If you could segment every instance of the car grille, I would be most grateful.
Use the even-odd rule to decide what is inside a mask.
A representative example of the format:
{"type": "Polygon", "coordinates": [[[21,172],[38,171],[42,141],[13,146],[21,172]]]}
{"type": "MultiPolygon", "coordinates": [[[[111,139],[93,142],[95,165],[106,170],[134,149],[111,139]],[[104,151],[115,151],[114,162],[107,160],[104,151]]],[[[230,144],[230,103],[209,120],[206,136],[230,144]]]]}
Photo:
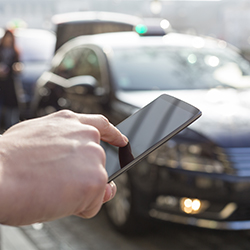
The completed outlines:
{"type": "Polygon", "coordinates": [[[228,159],[231,163],[230,165],[234,170],[234,174],[239,176],[243,176],[245,177],[250,176],[250,148],[228,148],[224,149],[224,151],[227,155],[228,159]]]}

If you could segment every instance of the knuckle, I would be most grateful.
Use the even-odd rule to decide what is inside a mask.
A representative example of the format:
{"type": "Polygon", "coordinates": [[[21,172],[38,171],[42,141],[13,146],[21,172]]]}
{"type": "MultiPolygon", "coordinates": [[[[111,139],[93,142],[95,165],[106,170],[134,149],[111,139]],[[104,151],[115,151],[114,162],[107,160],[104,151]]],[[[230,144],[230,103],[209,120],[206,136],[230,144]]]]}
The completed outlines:
{"type": "Polygon", "coordinates": [[[76,116],[74,112],[69,110],[60,110],[62,111],[57,111],[59,112],[55,113],[56,116],[64,118],[69,118],[67,119],[72,118],[76,118],[76,116]]]}
{"type": "Polygon", "coordinates": [[[99,174],[97,178],[96,177],[96,182],[93,183],[95,188],[97,188],[99,191],[100,189],[103,190],[106,185],[107,181],[107,177],[106,170],[105,172],[103,167],[99,172],[99,174]]]}
{"type": "Polygon", "coordinates": [[[87,190],[92,191],[100,190],[107,182],[107,173],[105,169],[105,162],[106,158],[104,149],[98,144],[91,142],[83,147],[82,149],[80,146],[79,151],[80,152],[85,151],[87,158],[85,157],[81,158],[81,161],[85,162],[88,167],[87,172],[86,171],[88,178],[84,179],[84,183],[82,183],[83,179],[79,182],[83,184],[82,186],[83,188],[86,184],[87,186],[87,190]]]}
{"type": "Polygon", "coordinates": [[[104,150],[100,145],[99,147],[99,156],[103,163],[105,164],[106,159],[106,155],[104,150]]]}
{"type": "Polygon", "coordinates": [[[107,174],[105,170],[101,165],[99,168],[96,167],[91,178],[91,181],[88,182],[88,186],[87,189],[89,193],[96,194],[101,194],[104,189],[106,185],[108,177],[107,178],[107,174]]]}
{"type": "Polygon", "coordinates": [[[104,116],[103,115],[99,115],[99,118],[102,124],[103,129],[105,130],[109,128],[109,124],[110,124],[108,119],[104,116]]]}
{"type": "Polygon", "coordinates": [[[95,141],[95,142],[99,142],[100,140],[100,132],[94,127],[89,127],[89,129],[88,133],[91,139],[95,141]]]}
{"type": "Polygon", "coordinates": [[[104,149],[98,144],[91,144],[91,146],[93,150],[92,152],[94,152],[94,158],[95,156],[97,160],[98,159],[103,165],[105,163],[106,159],[106,157],[104,149]]]}

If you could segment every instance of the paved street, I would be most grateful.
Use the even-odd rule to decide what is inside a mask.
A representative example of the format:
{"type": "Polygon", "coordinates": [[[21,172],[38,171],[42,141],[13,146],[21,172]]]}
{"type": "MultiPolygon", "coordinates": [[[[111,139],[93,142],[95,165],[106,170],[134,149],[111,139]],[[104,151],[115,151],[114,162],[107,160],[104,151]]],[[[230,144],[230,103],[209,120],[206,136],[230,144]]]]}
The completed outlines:
{"type": "MultiPolygon", "coordinates": [[[[24,240],[29,242],[29,248],[21,248],[21,245],[13,246],[17,238],[11,238],[12,244],[11,248],[3,248],[0,250],[89,250],[143,250],[199,250],[250,250],[250,231],[240,231],[236,232],[220,231],[213,231],[168,224],[160,227],[157,231],[153,230],[150,234],[136,237],[128,237],[119,234],[112,229],[108,223],[102,211],[98,216],[90,220],[84,220],[77,217],[71,217],[43,224],[43,229],[35,230],[32,226],[26,226],[19,229],[19,234],[23,235],[24,240]]],[[[7,236],[8,231],[2,235],[3,241],[7,242],[7,236]]],[[[6,227],[1,230],[5,231],[6,227]]],[[[7,227],[8,230],[12,229],[7,227]]]]}

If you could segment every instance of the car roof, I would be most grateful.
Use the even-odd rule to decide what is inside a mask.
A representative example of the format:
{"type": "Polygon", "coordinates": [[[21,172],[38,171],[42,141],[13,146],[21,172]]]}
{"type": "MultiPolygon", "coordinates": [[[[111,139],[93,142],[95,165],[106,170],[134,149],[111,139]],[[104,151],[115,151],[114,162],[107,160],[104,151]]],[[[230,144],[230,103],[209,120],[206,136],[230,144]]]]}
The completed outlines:
{"type": "MultiPolygon", "coordinates": [[[[214,49],[224,49],[230,47],[231,49],[231,46],[225,41],[209,37],[203,37],[171,32],[163,36],[140,36],[137,32],[131,31],[125,32],[104,33],[92,35],[82,36],[77,37],[69,41],[62,46],[57,52],[55,56],[52,61],[52,65],[57,65],[58,62],[62,60],[62,58],[66,52],[75,47],[89,45],[98,47],[104,51],[112,51],[112,49],[120,48],[125,49],[131,47],[141,47],[145,46],[150,47],[162,47],[167,46],[178,47],[195,48],[199,49],[203,48],[214,49]]],[[[232,52],[239,52],[236,48],[232,47],[233,49],[232,52]]]]}
{"type": "Polygon", "coordinates": [[[81,11],[77,12],[73,12],[58,14],[52,17],[52,22],[55,27],[57,39],[56,46],[55,50],[57,51],[62,45],[71,39],[83,35],[91,35],[95,34],[111,32],[132,31],[137,24],[142,23],[142,19],[136,16],[125,14],[112,12],[96,11],[81,11]]]}
{"type": "Polygon", "coordinates": [[[120,13],[111,12],[97,11],[82,11],[84,12],[78,11],[80,12],[71,12],[67,13],[57,14],[52,17],[52,22],[57,25],[59,24],[66,23],[86,22],[89,21],[107,21],[124,23],[134,25],[132,26],[136,25],[141,22],[141,18],[132,15],[120,13]]]}
{"type": "Polygon", "coordinates": [[[102,48],[109,46],[115,48],[121,47],[140,46],[144,45],[151,46],[158,46],[163,45],[180,47],[209,48],[224,48],[229,45],[224,41],[208,37],[202,37],[184,34],[176,33],[169,33],[163,36],[141,36],[137,33],[132,31],[133,32],[120,32],[99,34],[86,36],[81,36],[73,39],[67,43],[63,46],[63,50],[73,47],[88,44],[96,45],[102,48]]]}

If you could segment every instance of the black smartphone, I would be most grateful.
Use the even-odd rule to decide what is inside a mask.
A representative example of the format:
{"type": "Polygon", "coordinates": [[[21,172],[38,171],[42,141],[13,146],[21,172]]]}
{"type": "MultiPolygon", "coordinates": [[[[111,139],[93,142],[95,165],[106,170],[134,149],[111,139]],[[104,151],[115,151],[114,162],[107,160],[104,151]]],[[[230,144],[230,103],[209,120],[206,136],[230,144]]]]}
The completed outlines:
{"type": "Polygon", "coordinates": [[[134,166],[149,154],[193,122],[201,116],[201,111],[195,107],[183,101],[169,95],[163,94],[153,101],[130,116],[116,126],[121,132],[127,136],[129,140],[129,144],[122,148],[117,148],[105,143],[103,145],[106,155],[106,168],[109,177],[108,182],[113,180],[120,175],[134,166]]]}

